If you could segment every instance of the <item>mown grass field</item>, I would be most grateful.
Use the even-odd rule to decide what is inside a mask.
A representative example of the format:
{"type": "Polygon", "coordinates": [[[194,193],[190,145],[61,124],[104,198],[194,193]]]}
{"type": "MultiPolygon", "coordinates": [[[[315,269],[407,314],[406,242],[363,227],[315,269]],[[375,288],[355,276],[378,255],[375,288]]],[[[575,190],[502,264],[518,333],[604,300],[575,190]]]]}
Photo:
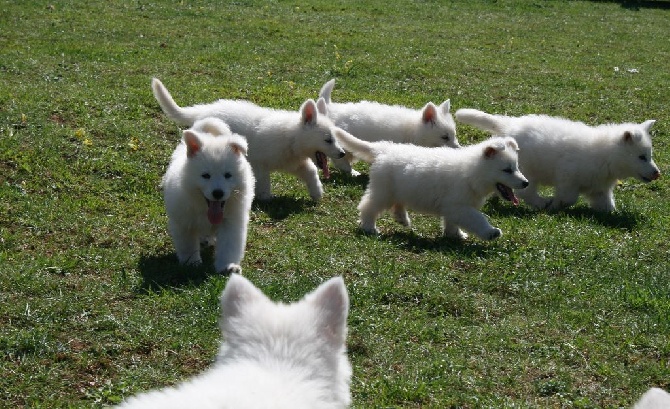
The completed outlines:
{"type": "MultiPolygon", "coordinates": [[[[450,98],[453,108],[471,107],[506,114],[548,113],[591,123],[658,120],[654,128],[655,160],[665,174],[669,168],[670,14],[667,2],[567,1],[278,1],[95,1],[83,2],[0,1],[0,229],[0,406],[16,408],[98,407],[113,404],[136,392],[175,383],[210,366],[218,345],[218,298],[227,278],[214,274],[209,254],[202,268],[182,268],[176,262],[158,184],[179,137],[179,128],[163,115],[149,90],[151,77],[159,77],[182,105],[224,98],[242,98],[276,108],[295,109],[331,78],[338,78],[332,98],[337,101],[368,99],[417,107],[450,98]]],[[[583,202],[568,210],[549,214],[492,200],[482,209],[505,234],[493,243],[442,240],[438,218],[413,214],[414,230],[406,230],[386,216],[380,220],[381,236],[373,237],[358,233],[356,207],[365,187],[367,177],[349,178],[333,172],[322,203],[312,204],[302,184],[287,175],[273,178],[276,200],[254,204],[243,273],[275,300],[294,301],[332,275],[343,275],[351,297],[349,349],[354,371],[352,386],[354,408],[627,408],[648,386],[670,387],[670,286],[669,261],[670,183],[666,176],[651,184],[625,179],[616,191],[618,210],[609,216],[591,212],[583,202]]],[[[487,137],[472,127],[458,126],[459,141],[464,145],[487,137]]]]}

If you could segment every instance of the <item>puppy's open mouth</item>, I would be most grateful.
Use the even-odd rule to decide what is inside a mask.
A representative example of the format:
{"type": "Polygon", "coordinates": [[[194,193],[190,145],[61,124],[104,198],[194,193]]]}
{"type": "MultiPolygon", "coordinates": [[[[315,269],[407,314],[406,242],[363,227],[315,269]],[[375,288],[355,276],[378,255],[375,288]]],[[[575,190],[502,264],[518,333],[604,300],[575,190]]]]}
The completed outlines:
{"type": "Polygon", "coordinates": [[[329,179],[330,173],[329,174],[328,162],[328,158],[323,152],[317,151],[315,156],[316,158],[316,164],[318,168],[322,170],[325,179],[329,179]]]}
{"type": "Polygon", "coordinates": [[[501,197],[505,200],[512,202],[515,206],[519,204],[519,200],[515,195],[512,189],[509,187],[503,184],[497,182],[496,187],[501,197]]]}
{"type": "Polygon", "coordinates": [[[207,215],[209,222],[214,225],[219,224],[223,221],[223,209],[226,201],[215,201],[205,198],[208,206],[207,215]]]}

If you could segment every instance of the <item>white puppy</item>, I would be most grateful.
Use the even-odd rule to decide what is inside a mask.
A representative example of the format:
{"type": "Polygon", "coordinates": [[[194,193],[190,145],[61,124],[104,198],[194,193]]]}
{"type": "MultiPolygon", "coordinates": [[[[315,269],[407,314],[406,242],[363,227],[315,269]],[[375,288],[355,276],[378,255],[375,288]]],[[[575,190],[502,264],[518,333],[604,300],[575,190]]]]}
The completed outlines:
{"type": "Polygon", "coordinates": [[[670,396],[667,392],[662,389],[658,388],[650,388],[640,399],[635,405],[633,409],[670,409],[670,396]]]}
{"type": "MultiPolygon", "coordinates": [[[[454,148],[459,147],[456,136],[455,124],[450,112],[450,101],[446,100],[439,107],[430,102],[425,105],[422,110],[418,110],[396,105],[388,105],[367,101],[344,103],[335,103],[330,100],[335,81],[333,78],[322,86],[319,96],[325,100],[327,107],[327,114],[337,126],[363,140],[371,142],[380,141],[389,141],[399,143],[410,143],[416,145],[430,147],[448,146],[454,148]]],[[[355,175],[359,173],[350,167],[353,160],[352,154],[344,158],[332,160],[339,170],[355,175]]]]}
{"type": "Polygon", "coordinates": [[[171,161],[162,181],[165,204],[169,220],[169,230],[172,237],[179,261],[186,264],[201,264],[200,240],[214,236],[216,240],[215,265],[217,272],[239,272],[246,242],[249,214],[254,195],[254,177],[250,166],[246,159],[247,141],[242,137],[232,133],[226,124],[215,118],[205,118],[194,123],[192,128],[183,132],[183,140],[173,153],[171,161]]]}
{"type": "Polygon", "coordinates": [[[492,226],[479,210],[489,195],[497,190],[502,198],[517,204],[517,200],[512,189],[523,189],[528,183],[517,167],[517,146],[513,138],[492,138],[479,144],[457,149],[420,147],[409,144],[397,144],[389,142],[369,142],[358,139],[344,131],[338,130],[335,134],[345,148],[364,160],[371,163],[368,187],[359,205],[361,229],[370,233],[377,233],[376,220],[382,211],[390,208],[396,221],[407,227],[411,224],[405,207],[422,212],[442,216],[445,237],[466,238],[460,227],[487,241],[501,236],[501,230],[492,226]]]}
{"type": "Polygon", "coordinates": [[[634,177],[648,183],[660,177],[660,173],[652,158],[652,145],[649,131],[655,120],[650,120],[640,124],[610,124],[593,127],[566,119],[541,115],[530,115],[518,117],[495,115],[472,109],[459,109],[455,115],[458,120],[498,135],[514,137],[520,148],[520,169],[529,178],[530,186],[518,195],[534,208],[556,210],[573,205],[582,193],[588,200],[592,208],[599,211],[610,212],[615,210],[613,191],[619,179],[634,177]],[[554,198],[543,198],[538,193],[538,188],[543,185],[554,187],[554,198]]]}
{"type": "Polygon", "coordinates": [[[219,357],[213,367],[196,377],[177,386],[145,393],[129,399],[118,407],[128,409],[178,409],[188,408],[211,409],[338,409],[349,407],[351,398],[349,390],[351,367],[346,355],[346,323],[349,303],[346,289],[342,277],[333,278],[321,285],[301,301],[290,305],[275,304],[246,279],[234,273],[230,278],[221,297],[222,316],[220,322],[224,340],[219,357]]]}
{"type": "MultiPolygon", "coordinates": [[[[314,158],[328,178],[327,156],[334,158],[344,157],[345,153],[331,134],[335,124],[325,115],[319,115],[317,103],[310,99],[304,102],[299,111],[276,110],[259,106],[247,101],[237,100],[221,100],[208,104],[196,105],[189,107],[179,107],[160,81],[154,77],[152,84],[153,92],[162,109],[171,119],[180,124],[191,126],[195,120],[205,117],[218,117],[229,125],[232,131],[247,138],[249,146],[248,158],[257,180],[256,189],[256,199],[265,200],[272,198],[270,174],[274,171],[281,171],[292,174],[304,181],[313,200],[317,201],[323,196],[323,188],[318,176],[317,168],[310,158],[314,158]]],[[[323,112],[325,109],[325,101],[319,101],[323,112]]]]}

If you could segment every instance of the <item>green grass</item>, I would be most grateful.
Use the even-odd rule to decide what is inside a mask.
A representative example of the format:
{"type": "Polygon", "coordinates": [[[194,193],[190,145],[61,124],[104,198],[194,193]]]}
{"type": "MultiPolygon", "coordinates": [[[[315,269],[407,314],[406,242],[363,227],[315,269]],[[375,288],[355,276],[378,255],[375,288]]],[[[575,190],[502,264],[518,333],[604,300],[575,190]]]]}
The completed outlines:
{"type": "MultiPolygon", "coordinates": [[[[548,113],[591,123],[658,120],[654,127],[655,159],[664,173],[670,160],[668,113],[670,51],[667,2],[513,1],[280,2],[240,1],[112,2],[0,2],[0,298],[0,406],[42,408],[104,406],[143,390],[175,383],[210,366],[218,345],[218,297],[227,279],[213,273],[210,253],[201,269],[182,268],[176,262],[158,184],[179,137],[177,128],[161,112],[150,91],[150,78],[159,77],[182,105],[227,98],[245,98],[267,106],[295,109],[331,78],[337,77],[334,101],[369,99],[418,107],[450,98],[454,108],[471,107],[507,114],[548,113]]],[[[294,301],[328,277],[344,275],[351,297],[349,350],[354,370],[352,388],[354,407],[575,408],[628,407],[648,386],[670,387],[669,187],[667,177],[648,185],[625,180],[616,191],[618,210],[609,216],[592,213],[583,202],[561,213],[536,212],[493,200],[482,209],[505,234],[495,242],[441,240],[437,218],[413,214],[414,230],[403,229],[384,216],[379,238],[358,233],[356,207],[367,181],[333,175],[321,204],[312,205],[302,183],[280,174],[273,179],[277,200],[253,208],[243,273],[275,300],[294,301]]],[[[484,133],[460,125],[459,140],[465,144],[483,139],[484,133]]]]}

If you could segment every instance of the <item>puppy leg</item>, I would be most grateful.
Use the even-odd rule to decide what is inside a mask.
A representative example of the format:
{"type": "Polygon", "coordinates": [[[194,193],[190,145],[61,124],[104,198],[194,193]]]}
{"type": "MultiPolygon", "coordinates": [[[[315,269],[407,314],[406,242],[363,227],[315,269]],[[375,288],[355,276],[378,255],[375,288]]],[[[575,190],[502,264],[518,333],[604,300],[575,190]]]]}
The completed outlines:
{"type": "Polygon", "coordinates": [[[319,179],[317,166],[309,159],[305,159],[293,173],[305,183],[311,197],[315,201],[319,201],[323,194],[323,187],[319,179]]]}
{"type": "Polygon", "coordinates": [[[376,220],[384,209],[388,207],[379,199],[369,187],[363,196],[358,206],[358,210],[360,211],[359,226],[365,232],[371,234],[378,234],[378,231],[376,227],[376,220]]]}
{"type": "Polygon", "coordinates": [[[552,211],[556,211],[573,205],[577,202],[579,196],[579,192],[574,186],[566,184],[567,185],[559,185],[555,186],[555,190],[554,195],[550,203],[547,208],[552,211]]]}
{"type": "Polygon", "coordinates": [[[270,172],[264,169],[257,167],[253,167],[253,171],[256,178],[255,191],[255,198],[259,200],[269,200],[273,198],[271,191],[271,181],[270,172]]]}
{"type": "Polygon", "coordinates": [[[246,226],[238,220],[234,220],[226,219],[218,229],[217,234],[215,257],[215,268],[218,273],[228,274],[241,272],[240,263],[243,257],[245,243],[246,241],[246,226]]]}
{"type": "Polygon", "coordinates": [[[534,208],[539,210],[544,209],[548,206],[551,201],[551,199],[543,197],[539,195],[538,190],[539,186],[535,183],[533,181],[529,181],[529,185],[525,189],[521,190],[515,190],[515,194],[523,200],[530,206],[534,208]]]}
{"type": "Polygon", "coordinates": [[[407,227],[411,227],[411,223],[406,209],[403,205],[399,203],[392,204],[391,211],[395,221],[402,225],[407,227]]]}
{"type": "Polygon", "coordinates": [[[446,237],[461,240],[467,239],[468,235],[462,231],[460,229],[457,225],[450,223],[443,217],[442,219],[443,235],[446,237]]]}
{"type": "Polygon", "coordinates": [[[184,228],[172,221],[170,221],[168,226],[176,252],[180,264],[197,265],[202,263],[200,252],[199,234],[189,229],[184,228]]]}
{"type": "Polygon", "coordinates": [[[471,207],[463,207],[449,210],[444,217],[449,223],[457,225],[472,233],[483,240],[491,240],[499,238],[502,234],[501,230],[491,225],[485,215],[476,209],[471,207]]]}
{"type": "Polygon", "coordinates": [[[613,212],[616,208],[614,199],[613,190],[611,189],[603,192],[599,192],[591,193],[588,197],[589,202],[592,208],[597,211],[606,212],[613,212]]]}

